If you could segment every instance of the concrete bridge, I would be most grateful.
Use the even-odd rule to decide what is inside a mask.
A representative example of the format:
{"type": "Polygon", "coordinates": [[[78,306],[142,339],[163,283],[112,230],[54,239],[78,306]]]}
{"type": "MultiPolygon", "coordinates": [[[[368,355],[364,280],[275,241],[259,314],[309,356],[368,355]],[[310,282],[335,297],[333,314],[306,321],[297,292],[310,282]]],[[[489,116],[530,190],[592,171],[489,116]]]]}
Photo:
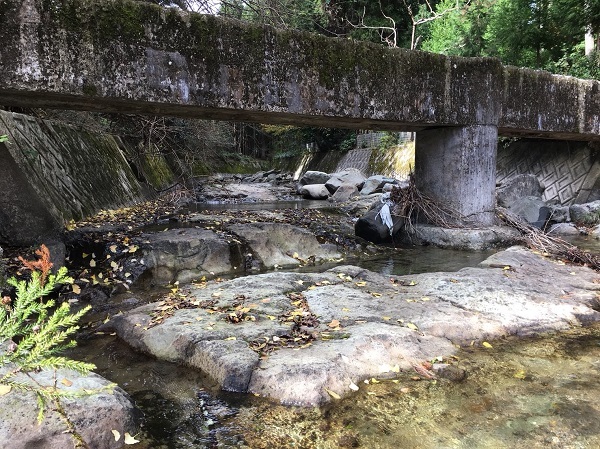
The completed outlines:
{"type": "Polygon", "coordinates": [[[449,57],[291,31],[256,26],[124,0],[1,0],[0,9],[0,105],[70,109],[332,127],[417,131],[415,170],[420,188],[483,225],[493,223],[497,135],[579,140],[600,140],[600,83],[501,65],[497,59],[449,57]]]}

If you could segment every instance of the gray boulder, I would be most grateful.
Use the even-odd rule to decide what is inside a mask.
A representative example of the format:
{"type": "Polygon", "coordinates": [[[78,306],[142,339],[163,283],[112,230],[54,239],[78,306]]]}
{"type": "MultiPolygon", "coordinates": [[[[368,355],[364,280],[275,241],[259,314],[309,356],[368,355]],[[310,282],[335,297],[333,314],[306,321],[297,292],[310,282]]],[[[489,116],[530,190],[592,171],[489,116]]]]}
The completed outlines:
{"type": "Polygon", "coordinates": [[[553,235],[574,236],[581,235],[581,232],[577,226],[573,223],[557,223],[552,225],[548,231],[548,234],[553,235]]]}
{"type": "Polygon", "coordinates": [[[324,172],[318,171],[308,171],[298,180],[299,186],[302,186],[316,184],[325,184],[329,180],[330,176],[329,174],[324,172]]]}
{"type": "Polygon", "coordinates": [[[554,206],[549,206],[551,211],[550,214],[551,214],[550,218],[552,222],[557,223],[562,223],[571,221],[570,217],[569,206],[562,206],[556,205],[554,206]]]}
{"type": "Polygon", "coordinates": [[[370,210],[363,216],[358,219],[355,224],[355,235],[375,244],[383,243],[391,241],[393,235],[399,232],[404,223],[404,219],[398,216],[392,215],[393,229],[391,233],[389,228],[384,224],[379,213],[382,205],[381,204],[377,207],[370,210]]]}
{"type": "Polygon", "coordinates": [[[320,200],[327,199],[330,194],[329,190],[325,186],[325,184],[309,184],[311,185],[306,185],[299,188],[298,193],[307,199],[313,199],[320,200]]]}
{"type": "Polygon", "coordinates": [[[329,199],[332,202],[343,202],[348,201],[352,197],[358,194],[358,190],[356,186],[352,184],[345,184],[341,185],[329,199]]]}
{"type": "Polygon", "coordinates": [[[353,168],[349,168],[340,172],[334,173],[325,184],[328,190],[333,194],[341,185],[350,184],[355,185],[359,191],[361,190],[366,179],[366,177],[357,169],[353,168]]]}
{"type": "Polygon", "coordinates": [[[362,196],[363,195],[370,195],[370,194],[382,192],[384,186],[388,184],[393,186],[398,183],[395,179],[387,177],[380,175],[374,175],[365,180],[364,184],[360,192],[362,196]]]}
{"type": "Polygon", "coordinates": [[[330,245],[323,245],[318,242],[314,234],[307,230],[293,225],[276,223],[256,223],[252,224],[239,224],[228,226],[227,229],[235,234],[246,242],[254,254],[260,261],[265,268],[284,267],[295,267],[301,265],[305,261],[311,260],[318,263],[333,259],[338,259],[342,256],[337,249],[330,245]]]}
{"type": "Polygon", "coordinates": [[[507,180],[500,186],[496,189],[497,201],[499,206],[503,207],[510,208],[513,202],[522,197],[535,197],[541,199],[544,188],[536,176],[528,174],[521,174],[507,180]]]}
{"type": "Polygon", "coordinates": [[[583,204],[575,204],[570,206],[569,209],[570,217],[572,222],[585,224],[591,222],[595,219],[600,218],[600,200],[592,202],[583,204]]]}
{"type": "Polygon", "coordinates": [[[150,271],[155,281],[165,283],[177,281],[184,283],[207,275],[231,272],[232,268],[229,243],[224,240],[211,230],[192,228],[185,228],[150,234],[145,234],[141,237],[145,240],[143,259],[145,264],[150,271]]]}
{"type": "MultiPolygon", "coordinates": [[[[76,394],[85,390],[96,391],[96,393],[75,398],[66,398],[61,400],[63,407],[76,430],[83,437],[89,448],[100,449],[117,449],[123,447],[123,435],[127,432],[133,435],[137,432],[139,415],[128,395],[121,389],[95,373],[84,376],[69,370],[32,372],[29,376],[17,374],[15,380],[29,384],[34,381],[44,386],[56,385],[58,389],[76,394]],[[115,441],[112,430],[118,431],[121,436],[120,441],[115,441]]],[[[45,418],[39,425],[37,418],[38,411],[36,396],[34,392],[25,392],[14,389],[7,394],[0,396],[0,448],[21,449],[39,448],[48,449],[62,449],[75,447],[73,437],[68,433],[63,419],[49,403],[45,413],[45,418]]]]}
{"type": "Polygon", "coordinates": [[[526,196],[524,197],[518,198],[513,201],[508,209],[515,214],[522,218],[530,224],[538,228],[542,229],[550,217],[550,209],[544,201],[534,196],[526,196]]]}

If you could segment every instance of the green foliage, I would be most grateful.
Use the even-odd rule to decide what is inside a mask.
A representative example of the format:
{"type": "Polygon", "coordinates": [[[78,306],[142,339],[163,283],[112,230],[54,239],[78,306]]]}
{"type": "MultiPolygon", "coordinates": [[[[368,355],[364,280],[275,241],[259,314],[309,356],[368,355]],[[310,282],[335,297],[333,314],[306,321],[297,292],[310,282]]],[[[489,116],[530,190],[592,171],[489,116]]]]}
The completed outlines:
{"type": "Polygon", "coordinates": [[[59,284],[72,283],[72,278],[67,276],[67,268],[61,267],[56,274],[49,274],[51,266],[47,249],[38,252],[42,257],[41,261],[31,262],[22,260],[26,267],[40,267],[40,270],[33,270],[29,281],[11,278],[6,282],[15,288],[16,296],[14,300],[7,296],[3,298],[0,307],[0,367],[4,373],[0,379],[0,386],[6,391],[12,389],[35,392],[38,400],[39,410],[38,418],[42,421],[47,400],[56,401],[63,397],[72,397],[90,393],[80,392],[69,392],[56,388],[21,382],[16,377],[19,373],[28,374],[44,369],[70,369],[85,374],[96,367],[91,364],[72,360],[57,354],[75,345],[71,338],[78,328],[78,320],[89,310],[89,306],[75,313],[70,312],[69,304],[65,302],[58,306],[54,300],[44,300],[59,284]]]}
{"type": "Polygon", "coordinates": [[[6,135],[0,135],[0,143],[3,143],[8,141],[8,136],[6,135]]]}
{"type": "MultiPolygon", "coordinates": [[[[429,33],[423,44],[422,49],[451,55],[470,56],[491,56],[500,58],[504,64],[545,69],[552,72],[586,78],[597,78],[600,71],[600,61],[597,54],[585,57],[584,52],[584,36],[587,30],[597,34],[600,30],[600,2],[594,1],[587,2],[579,0],[501,0],[459,0],[460,8],[431,22],[429,26],[429,33]]],[[[456,0],[444,0],[437,5],[438,13],[447,8],[456,0]]]]}

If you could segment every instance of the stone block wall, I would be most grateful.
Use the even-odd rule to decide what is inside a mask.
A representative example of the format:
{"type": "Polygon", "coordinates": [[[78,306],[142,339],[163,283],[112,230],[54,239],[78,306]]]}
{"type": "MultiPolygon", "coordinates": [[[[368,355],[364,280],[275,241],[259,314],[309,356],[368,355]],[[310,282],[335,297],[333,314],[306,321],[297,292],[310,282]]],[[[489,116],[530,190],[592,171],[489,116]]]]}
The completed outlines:
{"type": "Polygon", "coordinates": [[[497,179],[499,183],[518,174],[535,174],[545,187],[543,198],[546,201],[552,200],[561,205],[567,205],[586,202],[600,199],[600,148],[597,144],[585,142],[545,140],[539,139],[523,139],[519,140],[504,141],[498,146],[497,165],[497,179]]]}
{"type": "Polygon", "coordinates": [[[0,145],[0,244],[17,245],[30,245],[58,234],[65,222],[91,215],[104,208],[114,208],[132,203],[146,197],[144,187],[136,177],[113,136],[77,130],[65,124],[37,119],[26,115],[0,111],[0,135],[7,134],[8,140],[0,145]]]}

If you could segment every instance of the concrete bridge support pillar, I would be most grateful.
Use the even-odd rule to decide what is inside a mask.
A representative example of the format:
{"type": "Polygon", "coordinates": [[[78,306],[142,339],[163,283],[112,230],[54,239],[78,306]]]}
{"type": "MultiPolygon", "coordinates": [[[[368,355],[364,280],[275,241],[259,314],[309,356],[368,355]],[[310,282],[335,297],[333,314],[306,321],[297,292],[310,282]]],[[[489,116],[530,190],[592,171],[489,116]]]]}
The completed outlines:
{"type": "Polygon", "coordinates": [[[494,220],[496,173],[496,157],[498,132],[496,126],[486,125],[472,125],[461,127],[434,128],[417,132],[415,147],[415,181],[418,188],[427,195],[453,208],[469,220],[483,226],[492,225],[494,220]]]}

